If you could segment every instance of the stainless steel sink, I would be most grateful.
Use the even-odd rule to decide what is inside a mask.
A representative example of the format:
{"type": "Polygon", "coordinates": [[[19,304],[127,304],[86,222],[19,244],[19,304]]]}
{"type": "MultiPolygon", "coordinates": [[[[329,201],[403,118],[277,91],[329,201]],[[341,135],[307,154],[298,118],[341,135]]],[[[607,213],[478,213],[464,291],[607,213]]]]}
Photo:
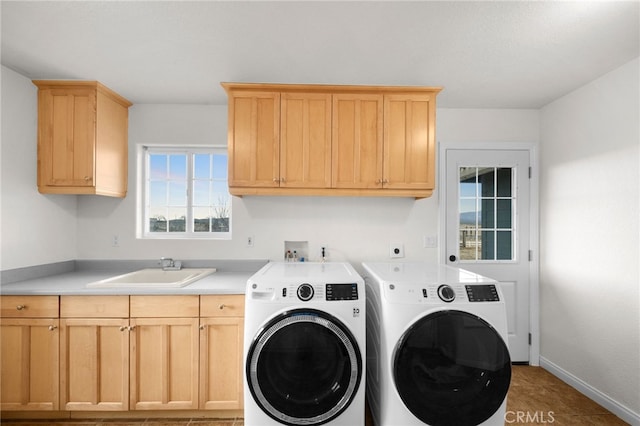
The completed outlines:
{"type": "Polygon", "coordinates": [[[86,287],[95,288],[145,287],[177,288],[183,287],[215,272],[216,268],[185,268],[178,270],[148,269],[144,269],[98,281],[87,284],[86,287]]]}

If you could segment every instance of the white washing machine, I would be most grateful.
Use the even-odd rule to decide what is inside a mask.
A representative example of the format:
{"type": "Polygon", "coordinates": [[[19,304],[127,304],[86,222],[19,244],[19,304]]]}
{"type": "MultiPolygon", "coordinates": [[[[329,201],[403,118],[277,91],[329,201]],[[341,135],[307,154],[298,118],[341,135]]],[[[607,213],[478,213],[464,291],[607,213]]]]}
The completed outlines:
{"type": "Polygon", "coordinates": [[[273,262],[266,265],[248,280],[245,301],[244,361],[245,369],[244,398],[244,426],[293,425],[317,425],[346,426],[363,425],[365,420],[365,344],[366,330],[364,281],[349,263],[273,262]]]}
{"type": "Polygon", "coordinates": [[[426,263],[388,263],[363,263],[367,295],[367,396],[374,423],[379,426],[503,425],[506,408],[506,399],[511,377],[511,363],[507,345],[507,324],[504,300],[498,283],[493,280],[458,268],[426,263]]]}

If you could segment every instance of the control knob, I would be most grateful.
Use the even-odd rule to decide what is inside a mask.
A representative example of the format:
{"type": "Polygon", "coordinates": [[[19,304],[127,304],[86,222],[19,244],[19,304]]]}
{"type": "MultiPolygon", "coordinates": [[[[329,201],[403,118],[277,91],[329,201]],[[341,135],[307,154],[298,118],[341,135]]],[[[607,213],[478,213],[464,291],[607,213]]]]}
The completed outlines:
{"type": "Polygon", "coordinates": [[[307,283],[304,283],[299,286],[297,290],[297,295],[300,300],[304,301],[308,301],[313,298],[314,292],[313,286],[307,283]]]}
{"type": "Polygon", "coordinates": [[[452,302],[455,298],[455,292],[451,286],[444,284],[438,287],[437,293],[441,300],[448,303],[452,302]]]}

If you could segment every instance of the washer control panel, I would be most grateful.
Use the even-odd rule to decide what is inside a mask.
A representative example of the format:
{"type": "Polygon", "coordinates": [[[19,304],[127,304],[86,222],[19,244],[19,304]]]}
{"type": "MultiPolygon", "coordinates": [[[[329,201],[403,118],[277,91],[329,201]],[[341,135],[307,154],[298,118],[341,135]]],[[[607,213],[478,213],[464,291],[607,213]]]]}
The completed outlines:
{"type": "Polygon", "coordinates": [[[288,299],[295,298],[303,302],[323,300],[328,301],[354,301],[359,300],[358,283],[335,283],[317,284],[304,283],[300,284],[291,284],[280,289],[277,299],[288,299]]]}
{"type": "Polygon", "coordinates": [[[496,284],[479,284],[467,285],[459,283],[425,284],[401,283],[386,283],[383,287],[384,296],[387,301],[395,303],[453,304],[475,302],[500,302],[500,298],[499,291],[496,284]]]}

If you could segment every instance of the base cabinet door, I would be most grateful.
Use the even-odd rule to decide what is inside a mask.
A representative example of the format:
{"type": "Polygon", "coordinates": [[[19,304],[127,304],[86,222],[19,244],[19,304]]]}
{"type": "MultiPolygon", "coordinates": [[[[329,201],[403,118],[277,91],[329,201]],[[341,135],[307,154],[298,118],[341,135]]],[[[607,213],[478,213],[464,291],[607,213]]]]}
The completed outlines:
{"type": "Polygon", "coordinates": [[[243,409],[243,369],[242,365],[244,318],[236,317],[212,318],[201,318],[200,347],[200,409],[220,410],[231,409],[243,409]]]}
{"type": "Polygon", "coordinates": [[[243,346],[244,324],[244,295],[202,295],[200,301],[200,395],[199,408],[211,410],[236,410],[243,409],[243,346]]]}
{"type": "Polygon", "coordinates": [[[62,318],[61,323],[61,378],[60,383],[61,409],[66,410],[105,411],[124,411],[128,409],[129,397],[129,342],[128,319],[103,319],[99,318],[67,319],[62,318]]]}
{"type": "Polygon", "coordinates": [[[198,409],[198,318],[133,318],[129,321],[131,326],[130,341],[131,346],[130,403],[130,410],[155,410],[198,409]]]}
{"type": "Polygon", "coordinates": [[[51,411],[58,410],[59,404],[58,384],[59,380],[59,319],[2,318],[2,322],[0,326],[0,345],[1,349],[0,372],[1,389],[0,400],[0,410],[15,411],[51,411]]]}

